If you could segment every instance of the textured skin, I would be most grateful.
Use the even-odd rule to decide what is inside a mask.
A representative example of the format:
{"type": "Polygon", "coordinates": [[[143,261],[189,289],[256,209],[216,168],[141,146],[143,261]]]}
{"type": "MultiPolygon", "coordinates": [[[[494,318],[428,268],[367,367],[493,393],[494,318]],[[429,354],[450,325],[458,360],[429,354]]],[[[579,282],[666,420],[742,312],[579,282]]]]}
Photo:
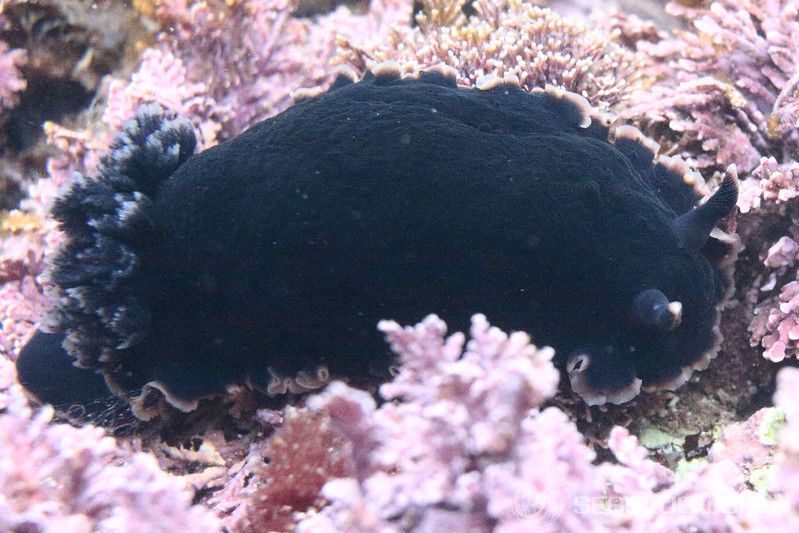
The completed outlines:
{"type": "MultiPolygon", "coordinates": [[[[108,320],[82,320],[62,311],[59,328],[78,330],[65,345],[86,367],[131,369],[127,389],[155,381],[181,402],[220,393],[230,384],[247,382],[264,390],[272,373],[289,376],[326,364],[333,374],[359,376],[384,372],[392,357],[374,327],[383,318],[410,324],[435,311],[454,329],[465,328],[472,313],[482,312],[504,329],[530,330],[537,345],[554,345],[562,361],[580,350],[591,355],[591,365],[585,372],[587,387],[608,392],[628,388],[636,376],[647,386],[670,380],[713,348],[717,310],[726,286],[720,261],[727,248],[711,238],[701,253],[683,248],[673,229],[676,216],[691,209],[699,197],[671,168],[652,162],[653,152],[635,140],[620,137],[613,146],[607,139],[608,129],[597,121],[582,129],[583,112],[569,100],[548,92],[528,94],[509,84],[484,91],[456,88],[441,74],[425,74],[418,80],[368,76],[356,84],[339,79],[333,89],[256,125],[233,140],[186,159],[173,174],[137,188],[145,218],[125,241],[136,261],[115,290],[125,298],[125,320],[116,332],[108,320]],[[640,325],[630,315],[635,295],[653,287],[682,304],[682,323],[670,332],[640,325]]],[[[60,204],[62,222],[75,219],[75,236],[94,231],[74,215],[75,190],[60,204]]],[[[76,246],[73,242],[60,257],[54,275],[69,268],[76,246]]],[[[62,287],[92,284],[63,277],[62,287]]]]}

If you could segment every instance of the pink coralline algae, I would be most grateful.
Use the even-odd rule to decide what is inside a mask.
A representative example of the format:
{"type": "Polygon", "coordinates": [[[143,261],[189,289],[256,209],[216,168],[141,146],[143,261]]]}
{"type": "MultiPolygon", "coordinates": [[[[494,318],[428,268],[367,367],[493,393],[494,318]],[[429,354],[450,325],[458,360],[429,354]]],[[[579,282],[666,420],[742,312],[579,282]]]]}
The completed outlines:
{"type": "Polygon", "coordinates": [[[551,362],[552,349],[536,349],[524,332],[508,335],[489,325],[484,316],[476,315],[472,321],[471,339],[464,349],[465,336],[459,332],[445,338],[446,325],[433,314],[416,326],[404,328],[393,322],[383,322],[380,326],[395,352],[401,357],[402,367],[393,382],[381,386],[381,395],[390,401],[377,408],[371,396],[337,382],[309,402],[311,408],[328,412],[334,426],[351,444],[353,478],[331,481],[323,489],[323,495],[332,501],[330,507],[299,526],[301,531],[328,530],[355,530],[377,522],[389,528],[388,517],[400,517],[419,510],[414,519],[424,530],[433,530],[443,519],[463,528],[473,527],[486,528],[493,518],[513,517],[514,496],[536,498],[545,509],[558,506],[564,490],[574,497],[589,493],[591,485],[548,486],[546,476],[539,476],[536,461],[552,461],[551,467],[560,471],[560,480],[589,468],[594,453],[577,445],[582,439],[574,427],[562,429],[566,416],[555,408],[538,415],[538,425],[530,425],[529,413],[557,391],[558,375],[551,362]],[[529,453],[525,446],[535,446],[537,453],[529,453]],[[525,484],[524,473],[534,477],[525,484]]]}
{"type": "Polygon", "coordinates": [[[21,202],[20,209],[12,211],[5,216],[0,227],[0,355],[13,360],[18,350],[27,339],[33,325],[42,319],[48,306],[45,290],[47,283],[43,275],[46,254],[55,249],[61,241],[61,233],[56,230],[56,223],[46,215],[57,194],[60,186],[58,179],[42,179],[29,186],[28,197],[21,202]]]}
{"type": "MultiPolygon", "coordinates": [[[[13,358],[24,343],[34,323],[38,322],[44,314],[47,304],[42,285],[37,276],[26,273],[15,279],[4,280],[0,277],[0,283],[4,282],[0,287],[0,349],[0,353],[5,353],[13,358]]],[[[3,268],[11,262],[0,262],[0,276],[3,276],[3,268]]],[[[19,262],[13,266],[21,266],[19,262]]]]}
{"type": "Polygon", "coordinates": [[[761,255],[765,268],[758,279],[759,285],[750,292],[750,298],[757,303],[754,309],[755,316],[750,328],[752,345],[760,344],[764,349],[764,356],[775,362],[781,361],[787,356],[795,355],[799,344],[799,257],[799,218],[794,213],[799,192],[799,164],[792,162],[780,165],[774,158],[763,158],[751,177],[744,180],[739,205],[741,211],[785,220],[788,226],[788,233],[764,248],[761,255]]]}
{"type": "Polygon", "coordinates": [[[650,88],[635,97],[636,103],[621,113],[624,117],[637,120],[667,148],[667,152],[682,155],[703,169],[716,170],[735,162],[743,175],[738,201],[743,244],[762,261],[762,269],[752,275],[751,287],[745,294],[754,314],[749,330],[752,345],[762,347],[765,358],[777,362],[795,354],[799,345],[799,285],[798,258],[799,218],[795,213],[799,184],[799,68],[795,51],[799,38],[799,4],[793,0],[747,1],[720,0],[698,7],[686,7],[685,3],[671,2],[667,10],[689,23],[691,29],[653,42],[638,42],[638,49],[652,56],[650,75],[658,78],[650,88]],[[788,228],[776,239],[762,233],[769,228],[788,228]]]}
{"type": "MultiPolygon", "coordinates": [[[[27,82],[23,79],[20,69],[27,62],[27,54],[25,50],[17,49],[10,49],[6,42],[0,40],[0,113],[9,110],[17,104],[18,100],[18,93],[26,88],[27,82]]],[[[2,14],[2,5],[0,5],[0,30],[4,30],[8,27],[9,23],[8,19],[2,14]]]]}
{"type": "Polygon", "coordinates": [[[344,36],[358,43],[371,46],[381,41],[390,25],[410,20],[411,3],[404,0],[372,1],[366,14],[356,15],[343,6],[315,19],[303,19],[291,15],[298,5],[296,0],[194,2],[187,0],[157,0],[152,3],[153,17],[162,29],[156,37],[156,43],[142,51],[138,68],[128,79],[109,78],[102,117],[91,131],[74,131],[49,124],[50,140],[70,154],[70,170],[92,173],[97,162],[95,152],[108,146],[112,136],[124,122],[132,118],[137,107],[145,103],[154,102],[191,120],[200,134],[202,147],[207,147],[238,134],[246,127],[286,109],[292,102],[291,94],[298,89],[326,84],[332,80],[334,69],[328,64],[335,51],[337,39],[344,36]]]}
{"type": "MultiPolygon", "coordinates": [[[[394,381],[380,388],[387,402],[378,407],[371,396],[336,382],[308,402],[311,408],[330,415],[333,427],[350,445],[351,476],[328,481],[320,491],[329,505],[300,515],[297,531],[439,531],[443,529],[483,531],[669,531],[694,528],[704,531],[737,531],[760,525],[799,526],[796,503],[783,497],[791,494],[786,488],[775,489],[775,497],[767,497],[746,488],[742,466],[722,454],[677,480],[671,471],[647,458],[647,452],[625,428],[613,428],[607,443],[619,463],[593,464],[597,457],[565,414],[554,406],[541,409],[542,403],[554,394],[557,377],[548,348],[534,348],[525,333],[506,334],[488,324],[484,316],[474,316],[469,343],[460,332],[445,338],[446,326],[433,315],[414,327],[401,328],[392,321],[380,324],[393,348],[400,355],[404,366],[394,381]]],[[[777,401],[794,389],[786,380],[799,372],[785,371],[777,401]]],[[[788,469],[791,447],[781,446],[783,473],[788,469]]],[[[782,441],[790,444],[795,429],[789,424],[782,441]]],[[[789,410],[789,422],[797,417],[789,410]]]]}
{"type": "Polygon", "coordinates": [[[18,93],[26,87],[26,82],[21,76],[19,69],[24,63],[26,59],[26,55],[24,50],[16,49],[9,49],[8,45],[4,42],[0,41],[0,111],[12,108],[18,102],[18,93]]]}
{"type": "Polygon", "coordinates": [[[337,61],[349,64],[362,71],[373,61],[395,61],[411,73],[443,62],[458,72],[458,83],[467,86],[481,85],[509,75],[515,76],[524,90],[554,85],[585,96],[593,106],[603,111],[623,106],[624,102],[644,86],[648,57],[625,48],[617,40],[622,34],[617,30],[605,31],[559,15],[553,11],[519,0],[479,0],[473,3],[475,15],[468,18],[461,13],[466,1],[422,0],[423,12],[416,17],[417,27],[399,26],[393,28],[389,42],[369,48],[344,38],[337,61]]]}
{"type": "Polygon", "coordinates": [[[797,154],[797,110],[799,106],[799,73],[795,51],[799,41],[799,7],[794,0],[717,0],[704,7],[686,7],[685,2],[670,2],[666,9],[684,20],[692,28],[656,43],[641,42],[638,49],[653,57],[650,76],[658,80],[635,97],[635,103],[622,113],[625,117],[642,121],[662,144],[668,139],[672,155],[682,155],[700,167],[718,169],[734,162],[743,174],[757,167],[761,156],[773,156],[782,161],[797,154]]]}
{"type": "Polygon", "coordinates": [[[53,422],[53,410],[47,406],[33,413],[17,384],[13,384],[13,364],[0,357],[0,447],[3,451],[0,460],[0,531],[62,531],[79,532],[102,531],[126,532],[187,530],[201,532],[218,532],[221,526],[216,517],[204,508],[191,505],[191,495],[181,480],[161,471],[152,455],[126,451],[100,429],[92,426],[77,428],[53,422]]]}

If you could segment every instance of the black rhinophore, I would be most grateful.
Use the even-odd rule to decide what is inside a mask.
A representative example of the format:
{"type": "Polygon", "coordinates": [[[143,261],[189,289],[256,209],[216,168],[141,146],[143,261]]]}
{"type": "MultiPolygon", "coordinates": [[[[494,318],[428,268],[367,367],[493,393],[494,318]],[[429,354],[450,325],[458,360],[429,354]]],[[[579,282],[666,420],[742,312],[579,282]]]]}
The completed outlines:
{"type": "MultiPolygon", "coordinates": [[[[434,311],[454,329],[466,328],[471,314],[482,312],[503,329],[530,331],[536,344],[554,346],[575,390],[590,404],[627,401],[645,386],[674,388],[714,356],[719,344],[718,318],[729,288],[736,241],[715,226],[735,205],[737,178],[732,167],[709,199],[703,181],[676,158],[656,157],[657,145],[629,126],[617,126],[593,111],[582,96],[552,89],[523,92],[512,79],[486,79],[473,90],[456,86],[452,72],[438,67],[405,79],[390,65],[383,65],[359,81],[341,75],[327,92],[313,95],[225,143],[192,156],[196,139],[188,122],[146,106],[116,140],[95,179],[81,178],[53,209],[67,237],[50,275],[59,295],[51,326],[66,336],[62,346],[80,367],[101,371],[111,390],[147,419],[147,397],[158,390],[173,407],[189,412],[200,399],[221,394],[235,384],[274,394],[312,390],[337,375],[359,378],[385,373],[393,358],[374,326],[384,318],[412,324],[434,311]]],[[[52,343],[32,343],[24,348],[17,365],[31,377],[24,385],[47,402],[55,386],[25,367],[40,363],[52,343]]]]}

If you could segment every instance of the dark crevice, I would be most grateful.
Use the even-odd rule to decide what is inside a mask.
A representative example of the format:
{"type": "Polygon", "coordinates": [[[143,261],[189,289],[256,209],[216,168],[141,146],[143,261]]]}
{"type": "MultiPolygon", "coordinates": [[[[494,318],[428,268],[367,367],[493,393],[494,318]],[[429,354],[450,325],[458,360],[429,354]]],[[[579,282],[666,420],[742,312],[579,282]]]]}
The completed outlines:
{"type": "Polygon", "coordinates": [[[52,78],[36,73],[26,72],[27,87],[20,95],[19,103],[10,113],[3,127],[3,135],[6,140],[5,149],[21,152],[35,145],[43,136],[43,125],[45,121],[61,122],[68,115],[81,112],[91,101],[95,93],[87,91],[79,82],[66,79],[52,78]]]}

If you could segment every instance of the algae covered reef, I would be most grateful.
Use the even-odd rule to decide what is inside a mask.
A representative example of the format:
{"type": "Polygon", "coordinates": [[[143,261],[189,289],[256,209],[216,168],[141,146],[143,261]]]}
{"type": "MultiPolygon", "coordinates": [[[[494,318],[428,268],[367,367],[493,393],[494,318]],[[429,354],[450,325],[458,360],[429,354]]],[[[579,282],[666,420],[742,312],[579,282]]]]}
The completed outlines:
{"type": "MultiPolygon", "coordinates": [[[[3,204],[0,250],[0,440],[7,459],[0,464],[0,530],[149,531],[334,531],[473,530],[634,531],[799,529],[797,453],[798,231],[799,1],[623,2],[594,9],[582,2],[384,0],[342,5],[242,0],[104,2],[13,0],[0,3],[0,108],[3,204]],[[246,268],[217,290],[213,267],[147,293],[139,268],[179,269],[182,244],[203,251],[189,263],[211,265],[264,244],[238,220],[262,216],[257,207],[241,208],[254,191],[225,185],[224,171],[251,179],[239,166],[270,154],[258,167],[284,173],[314,171],[303,161],[347,161],[347,175],[374,176],[375,162],[400,162],[403,152],[371,151],[394,127],[432,177],[416,203],[394,191],[381,210],[394,216],[385,236],[410,209],[423,210],[451,168],[475,185],[489,168],[517,193],[525,174],[507,173],[550,158],[557,175],[615,168],[599,185],[618,179],[619,189],[586,186],[550,189],[560,203],[535,203],[534,225],[564,232],[563,240],[523,240],[549,262],[530,262],[527,271],[564,275],[543,315],[557,318],[519,323],[524,298],[501,296],[514,288],[527,288],[518,260],[503,263],[501,250],[529,232],[509,207],[469,200],[481,214],[467,240],[447,240],[434,233],[464,209],[425,229],[425,248],[396,239],[381,249],[386,264],[403,272],[392,281],[396,314],[376,296],[374,306],[387,311],[362,335],[379,366],[353,367],[351,337],[358,300],[339,310],[318,296],[342,255],[317,264],[300,249],[287,256],[314,272],[314,291],[303,295],[284,273],[253,284],[281,301],[284,327],[303,323],[305,337],[236,337],[231,331],[273,310],[234,296],[250,279],[246,268]],[[491,244],[494,271],[514,274],[492,286],[489,275],[469,284],[468,307],[486,302],[472,317],[451,314],[463,284],[441,276],[442,266],[491,244]],[[334,150],[313,136],[332,128],[328,110],[375,119],[354,121],[372,143],[347,153],[345,136],[334,150]],[[528,127],[559,140],[525,151],[533,162],[512,168],[510,145],[488,140],[528,127]],[[141,256],[141,235],[169,223],[176,240],[167,251],[141,256]],[[414,129],[427,115],[403,110],[408,101],[431,103],[430,138],[414,147],[414,129]],[[214,193],[179,207],[192,190],[179,184],[204,173],[214,193]],[[416,296],[442,288],[440,308],[413,312],[416,296]],[[299,355],[291,364],[266,346],[288,343],[299,355]],[[448,134],[468,149],[468,165],[442,139],[448,134]],[[505,240],[479,239],[491,220],[505,240]],[[153,192],[174,177],[172,200],[153,192]],[[255,145],[292,143],[248,156],[255,145]],[[576,294],[556,291],[577,275],[576,294]],[[585,253],[596,270],[578,267],[578,253],[585,253]],[[438,265],[435,271],[401,269],[410,264],[438,265]],[[604,216],[579,224],[599,204],[604,216]],[[154,299],[175,290],[178,304],[154,299]],[[211,303],[186,298],[216,293],[211,303]],[[688,270],[711,275],[694,282],[688,270]],[[637,220],[631,239],[621,230],[637,220]],[[291,153],[293,165],[274,162],[291,153]]],[[[285,238],[309,234],[291,230],[292,215],[315,190],[284,191],[273,202],[294,196],[285,238]]],[[[366,270],[350,281],[350,292],[382,282],[366,270]]],[[[345,226],[325,237],[357,240],[368,241],[345,226]]],[[[357,227],[371,228],[367,203],[357,208],[357,227]]]]}

